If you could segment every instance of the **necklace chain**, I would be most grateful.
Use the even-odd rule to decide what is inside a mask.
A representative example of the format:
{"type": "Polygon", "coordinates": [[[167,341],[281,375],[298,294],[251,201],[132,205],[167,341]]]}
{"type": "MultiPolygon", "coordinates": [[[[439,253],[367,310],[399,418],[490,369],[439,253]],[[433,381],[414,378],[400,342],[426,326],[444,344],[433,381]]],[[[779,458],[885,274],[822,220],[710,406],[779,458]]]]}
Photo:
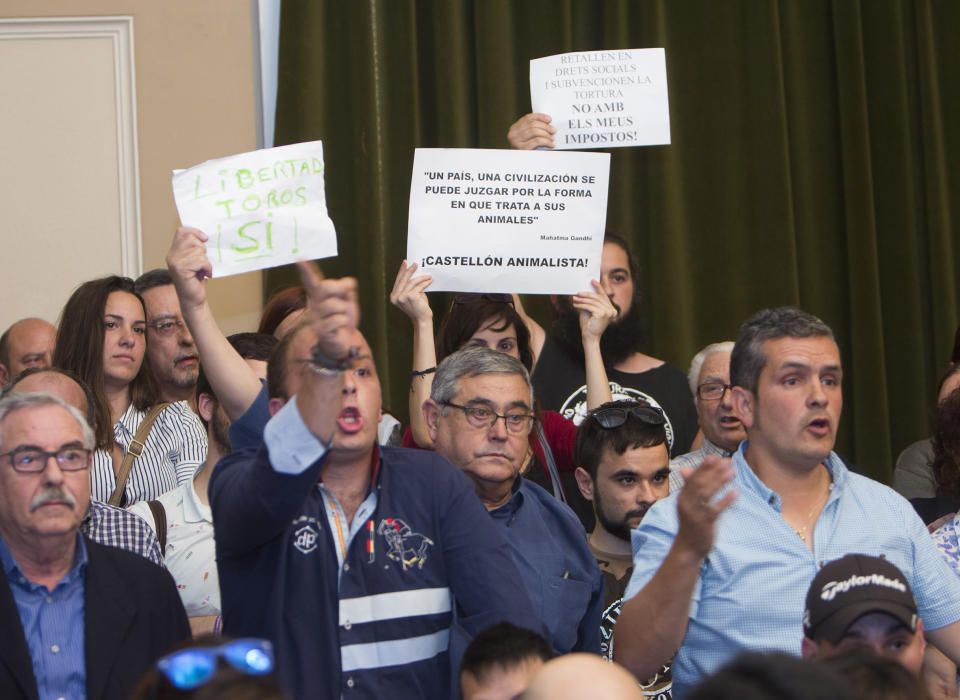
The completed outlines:
{"type": "Polygon", "coordinates": [[[807,515],[802,522],[805,523],[800,527],[796,527],[788,522],[788,525],[802,541],[807,542],[806,534],[808,528],[812,523],[812,519],[815,513],[824,507],[834,486],[832,480],[828,486],[825,497],[822,501],[818,500],[817,502],[807,515]]]}

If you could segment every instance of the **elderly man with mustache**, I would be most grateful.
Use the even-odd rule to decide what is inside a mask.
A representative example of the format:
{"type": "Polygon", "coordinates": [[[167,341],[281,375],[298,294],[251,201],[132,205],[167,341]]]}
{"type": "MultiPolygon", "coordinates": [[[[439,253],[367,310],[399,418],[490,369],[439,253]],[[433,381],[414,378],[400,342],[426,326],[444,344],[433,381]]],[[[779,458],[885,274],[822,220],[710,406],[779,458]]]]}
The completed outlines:
{"type": "Polygon", "coordinates": [[[189,637],[189,625],[174,584],[168,573],[140,556],[88,540],[77,531],[89,504],[89,469],[94,435],[81,413],[58,398],[44,393],[14,393],[0,401],[0,698],[45,698],[69,697],[104,698],[126,697],[140,675],[174,644],[189,637]]]}

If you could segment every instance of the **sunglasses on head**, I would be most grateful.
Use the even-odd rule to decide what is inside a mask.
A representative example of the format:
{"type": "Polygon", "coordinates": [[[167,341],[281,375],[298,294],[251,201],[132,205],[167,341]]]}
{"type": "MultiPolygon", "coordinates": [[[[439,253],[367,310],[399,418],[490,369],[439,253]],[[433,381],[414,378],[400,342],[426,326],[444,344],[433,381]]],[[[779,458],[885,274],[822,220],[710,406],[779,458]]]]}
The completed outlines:
{"type": "Polygon", "coordinates": [[[454,304],[466,304],[484,301],[499,303],[513,304],[513,300],[512,295],[501,293],[461,293],[454,296],[454,304]]]}
{"type": "Polygon", "coordinates": [[[605,430],[618,428],[625,424],[631,415],[648,424],[660,426],[667,422],[661,409],[643,404],[637,403],[633,405],[601,407],[590,413],[589,417],[596,421],[605,430]]]}
{"type": "Polygon", "coordinates": [[[232,668],[249,675],[264,675],[274,671],[274,658],[272,646],[268,640],[253,638],[242,638],[214,647],[198,647],[181,650],[165,656],[158,660],[156,667],[174,687],[180,690],[191,690],[206,684],[216,674],[218,659],[223,658],[232,668]]]}

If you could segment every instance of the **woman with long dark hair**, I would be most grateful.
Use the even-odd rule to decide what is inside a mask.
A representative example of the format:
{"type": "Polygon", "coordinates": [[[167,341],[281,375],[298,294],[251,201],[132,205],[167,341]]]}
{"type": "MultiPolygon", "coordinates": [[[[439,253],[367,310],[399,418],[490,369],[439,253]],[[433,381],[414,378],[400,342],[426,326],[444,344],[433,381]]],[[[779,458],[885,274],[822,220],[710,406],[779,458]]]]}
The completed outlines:
{"type": "Polygon", "coordinates": [[[202,425],[185,401],[159,406],[155,384],[145,364],[146,324],[143,300],[134,292],[133,281],[126,277],[110,276],[84,283],[74,291],[62,310],[53,365],[74,372],[91,388],[94,398],[96,448],[91,469],[91,497],[103,501],[109,501],[117,486],[117,479],[128,453],[135,454],[124,489],[117,496],[123,506],[142,500],[150,500],[190,479],[206,456],[206,436],[202,425]],[[154,406],[158,407],[152,426],[139,445],[134,440],[154,406]]]}

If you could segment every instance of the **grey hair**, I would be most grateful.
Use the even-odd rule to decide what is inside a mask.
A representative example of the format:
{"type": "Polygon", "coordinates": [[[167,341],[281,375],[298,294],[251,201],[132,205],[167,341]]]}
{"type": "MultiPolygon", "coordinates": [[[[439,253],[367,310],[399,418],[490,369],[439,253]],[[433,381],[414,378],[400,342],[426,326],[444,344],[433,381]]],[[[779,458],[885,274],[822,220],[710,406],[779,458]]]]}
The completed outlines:
{"type": "Polygon", "coordinates": [[[52,406],[57,406],[66,410],[77,422],[81,429],[83,436],[83,444],[86,449],[94,449],[95,443],[93,431],[86,419],[80,411],[67,403],[57,396],[44,392],[13,392],[0,399],[0,425],[4,422],[8,416],[17,411],[35,407],[52,406]]]}
{"type": "Polygon", "coordinates": [[[442,405],[453,400],[457,392],[459,380],[464,377],[472,377],[487,374],[515,374],[522,377],[532,399],[532,388],[529,373],[519,360],[504,353],[480,346],[467,346],[449,355],[438,365],[431,389],[431,398],[436,404],[442,405]]]}
{"type": "Polygon", "coordinates": [[[730,366],[731,384],[756,393],[759,377],[766,363],[766,356],[761,346],[765,341],[788,337],[793,338],[827,337],[835,341],[832,330],[821,320],[812,314],[793,307],[781,307],[761,310],[744,323],[732,352],[730,366]]]}
{"type": "Polygon", "coordinates": [[[706,359],[715,354],[723,352],[730,353],[734,346],[734,341],[723,341],[708,345],[701,350],[693,357],[688,374],[688,380],[691,391],[695,398],[697,389],[699,383],[702,366],[706,359]]]}

